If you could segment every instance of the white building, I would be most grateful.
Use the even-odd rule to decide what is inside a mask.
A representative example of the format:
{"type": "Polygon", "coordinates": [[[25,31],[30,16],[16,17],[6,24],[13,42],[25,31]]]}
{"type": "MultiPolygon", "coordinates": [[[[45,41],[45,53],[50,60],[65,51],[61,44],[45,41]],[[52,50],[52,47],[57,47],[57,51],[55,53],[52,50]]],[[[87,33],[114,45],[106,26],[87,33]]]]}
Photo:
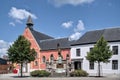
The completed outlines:
{"type": "Polygon", "coordinates": [[[89,50],[93,48],[95,43],[103,36],[108,42],[108,44],[110,47],[110,48],[113,52],[113,54],[111,58],[110,57],[110,62],[108,63],[101,63],[101,75],[105,76],[106,75],[111,75],[115,74],[120,75],[120,28],[110,28],[112,29],[107,29],[92,31],[87,32],[78,40],[73,44],[71,46],[71,60],[73,61],[74,65],[74,69],[82,69],[88,72],[90,74],[88,75],[95,76],[96,76],[98,72],[98,65],[99,64],[90,62],[84,57],[87,56],[87,52],[91,51],[89,50]]]}

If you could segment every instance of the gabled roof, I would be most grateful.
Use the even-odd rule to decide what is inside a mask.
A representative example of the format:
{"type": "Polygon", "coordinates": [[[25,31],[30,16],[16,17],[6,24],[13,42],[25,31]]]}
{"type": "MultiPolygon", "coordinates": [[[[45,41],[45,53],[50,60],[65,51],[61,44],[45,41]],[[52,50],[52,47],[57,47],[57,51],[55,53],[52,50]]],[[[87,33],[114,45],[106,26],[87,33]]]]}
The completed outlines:
{"type": "Polygon", "coordinates": [[[29,16],[26,24],[27,25],[27,29],[28,27],[34,37],[39,44],[39,40],[52,39],[54,38],[52,37],[47,35],[34,30],[33,28],[33,24],[31,16],[29,16]]]}
{"type": "Polygon", "coordinates": [[[109,42],[115,42],[120,41],[120,28],[110,28],[108,29],[98,30],[86,32],[81,38],[74,43],[73,42],[72,46],[77,45],[90,44],[96,43],[102,36],[106,39],[104,40],[107,40],[109,42]]]}
{"type": "Polygon", "coordinates": [[[31,32],[37,42],[40,48],[42,46],[39,45],[41,40],[51,39],[55,39],[52,37],[47,35],[40,32],[33,30],[35,29],[30,29],[31,32]]]}
{"type": "Polygon", "coordinates": [[[29,30],[30,30],[32,34],[39,46],[42,50],[46,50],[57,49],[57,44],[59,43],[60,44],[60,48],[70,48],[70,43],[68,39],[68,38],[55,39],[52,37],[47,35],[34,30],[33,27],[33,23],[30,15],[28,18],[27,24],[26,22],[27,28],[29,28],[29,30]]]}
{"type": "MultiPolygon", "coordinates": [[[[32,28],[31,32],[37,41],[38,40],[43,40],[50,39],[55,39],[52,37],[47,35],[40,32],[36,31],[33,29],[32,28]]],[[[38,42],[39,42],[40,41],[38,41],[38,42]]]]}
{"type": "Polygon", "coordinates": [[[41,48],[41,50],[52,50],[57,49],[57,44],[61,45],[59,46],[61,49],[65,49],[70,48],[71,43],[72,42],[67,39],[69,38],[61,38],[59,39],[52,39],[44,40],[40,41],[40,44],[39,44],[41,48]]]}
{"type": "Polygon", "coordinates": [[[57,49],[57,44],[59,43],[60,44],[60,48],[63,48],[61,49],[66,48],[70,48],[70,46],[72,42],[71,40],[70,42],[68,38],[65,38],[55,39],[52,37],[47,35],[36,31],[32,29],[30,29],[30,30],[32,34],[36,40],[38,44],[42,51],[43,50],[50,50],[57,49]]]}

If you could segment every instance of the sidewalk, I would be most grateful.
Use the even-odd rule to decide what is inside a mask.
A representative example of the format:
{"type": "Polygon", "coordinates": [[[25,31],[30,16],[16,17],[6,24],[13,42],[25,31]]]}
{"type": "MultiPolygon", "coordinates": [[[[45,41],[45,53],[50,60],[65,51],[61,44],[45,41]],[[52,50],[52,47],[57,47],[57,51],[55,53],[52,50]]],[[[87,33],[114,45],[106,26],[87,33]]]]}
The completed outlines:
{"type": "MultiPolygon", "coordinates": [[[[13,78],[11,77],[15,78],[13,77],[19,77],[20,76],[20,72],[19,74],[10,73],[8,74],[0,74],[0,78],[13,78]]],[[[23,73],[23,76],[28,76],[26,77],[30,76],[29,73],[23,73]]]]}
{"type": "Polygon", "coordinates": [[[23,77],[22,78],[18,76],[21,76],[17,74],[11,74],[13,73],[9,74],[0,74],[0,80],[120,80],[120,77],[118,76],[113,76],[99,77],[101,78],[97,77],[30,77],[28,73],[23,74],[23,77]]]}

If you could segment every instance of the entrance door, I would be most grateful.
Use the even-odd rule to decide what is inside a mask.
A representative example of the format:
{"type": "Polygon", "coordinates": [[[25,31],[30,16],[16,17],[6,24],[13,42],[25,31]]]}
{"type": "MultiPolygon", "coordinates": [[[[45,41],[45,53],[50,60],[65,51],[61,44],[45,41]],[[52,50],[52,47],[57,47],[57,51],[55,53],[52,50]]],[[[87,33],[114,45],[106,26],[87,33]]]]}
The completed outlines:
{"type": "Polygon", "coordinates": [[[79,61],[75,61],[74,64],[74,69],[76,70],[81,69],[81,62],[79,61]]]}
{"type": "Polygon", "coordinates": [[[23,67],[21,68],[23,68],[23,72],[28,72],[28,68],[27,63],[23,63],[23,67]]]}

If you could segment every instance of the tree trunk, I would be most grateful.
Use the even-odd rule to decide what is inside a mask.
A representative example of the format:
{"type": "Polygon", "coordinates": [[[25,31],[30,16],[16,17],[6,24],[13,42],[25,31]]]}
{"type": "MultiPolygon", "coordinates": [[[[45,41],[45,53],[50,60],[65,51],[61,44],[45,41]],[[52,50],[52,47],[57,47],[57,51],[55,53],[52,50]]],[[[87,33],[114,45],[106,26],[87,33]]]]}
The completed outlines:
{"type": "Polygon", "coordinates": [[[98,60],[98,77],[102,76],[99,74],[101,74],[100,69],[100,62],[98,60]]]}
{"type": "Polygon", "coordinates": [[[23,63],[21,63],[21,67],[20,74],[21,72],[21,77],[23,76],[22,73],[22,68],[23,70],[22,66],[23,68],[23,63]]]}

